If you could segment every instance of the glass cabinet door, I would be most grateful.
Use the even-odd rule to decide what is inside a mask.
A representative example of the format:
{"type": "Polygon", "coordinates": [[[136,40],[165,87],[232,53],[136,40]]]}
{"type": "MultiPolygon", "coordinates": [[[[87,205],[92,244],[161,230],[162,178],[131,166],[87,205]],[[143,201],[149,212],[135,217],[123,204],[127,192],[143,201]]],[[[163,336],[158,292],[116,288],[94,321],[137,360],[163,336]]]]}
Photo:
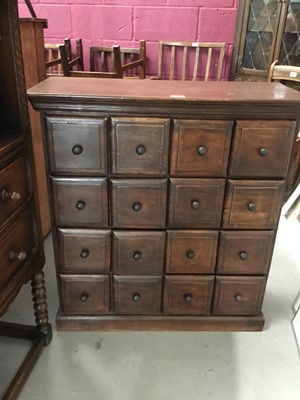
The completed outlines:
{"type": "Polygon", "coordinates": [[[239,0],[239,5],[235,41],[232,61],[231,76],[231,80],[248,80],[253,81],[266,80],[268,68],[274,60],[279,60],[279,64],[288,65],[300,65],[300,0],[239,0]]]}
{"type": "Polygon", "coordinates": [[[248,27],[245,39],[243,59],[241,67],[246,68],[262,70],[266,70],[268,68],[270,56],[272,56],[272,51],[274,40],[277,30],[279,11],[280,4],[275,0],[251,0],[249,7],[248,27]]]}
{"type": "Polygon", "coordinates": [[[285,13],[284,20],[284,27],[282,35],[282,40],[280,44],[280,53],[278,57],[280,64],[289,65],[300,65],[300,0],[290,0],[287,5],[287,9],[285,13]]]}

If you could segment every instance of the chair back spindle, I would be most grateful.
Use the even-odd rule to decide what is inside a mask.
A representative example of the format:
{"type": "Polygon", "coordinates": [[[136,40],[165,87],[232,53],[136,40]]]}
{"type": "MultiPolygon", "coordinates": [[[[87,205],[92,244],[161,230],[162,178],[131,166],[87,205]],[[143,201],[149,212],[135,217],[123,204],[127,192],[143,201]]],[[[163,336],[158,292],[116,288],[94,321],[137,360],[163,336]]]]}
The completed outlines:
{"type": "Polygon", "coordinates": [[[168,79],[173,80],[177,79],[186,80],[202,80],[206,81],[211,80],[221,80],[225,53],[225,43],[209,43],[187,42],[181,42],[159,41],[159,48],[158,79],[168,79]]]}

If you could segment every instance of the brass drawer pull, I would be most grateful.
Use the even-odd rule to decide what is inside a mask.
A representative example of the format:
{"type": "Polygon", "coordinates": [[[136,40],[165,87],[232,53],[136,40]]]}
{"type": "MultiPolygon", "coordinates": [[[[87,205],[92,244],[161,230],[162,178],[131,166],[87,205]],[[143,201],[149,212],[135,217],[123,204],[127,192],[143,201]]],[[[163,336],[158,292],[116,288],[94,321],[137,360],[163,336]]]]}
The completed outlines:
{"type": "Polygon", "coordinates": [[[87,293],[82,293],[80,296],[80,301],[82,302],[86,302],[87,301],[89,297],[87,293]]]}
{"type": "Polygon", "coordinates": [[[200,202],[197,200],[192,200],[191,205],[191,207],[195,210],[199,209],[200,207],[200,202]]]}
{"type": "Polygon", "coordinates": [[[141,259],[142,258],[142,254],[140,252],[136,251],[135,253],[134,251],[133,258],[133,259],[137,261],[141,259]]]}
{"type": "Polygon", "coordinates": [[[135,203],[134,203],[132,207],[133,211],[138,212],[142,209],[142,204],[137,202],[135,203]]]}
{"type": "Polygon", "coordinates": [[[242,295],[238,294],[237,293],[234,297],[235,301],[239,303],[243,302],[243,299],[242,295]]]}
{"type": "Polygon", "coordinates": [[[243,251],[239,253],[239,258],[244,261],[245,260],[247,260],[248,256],[247,252],[243,251]]]}
{"type": "Polygon", "coordinates": [[[72,149],[72,153],[75,155],[80,155],[83,151],[83,149],[81,145],[75,145],[72,149]]]}
{"type": "Polygon", "coordinates": [[[9,253],[9,259],[11,260],[15,260],[24,261],[26,259],[27,255],[28,254],[24,251],[17,252],[13,250],[12,249],[9,253]]]}
{"type": "Polygon", "coordinates": [[[262,157],[266,157],[267,156],[269,152],[267,148],[261,148],[258,150],[258,154],[262,157]]]}
{"type": "Polygon", "coordinates": [[[137,145],[136,152],[138,155],[142,155],[145,154],[146,150],[146,147],[142,145],[139,145],[138,147],[137,145]]]}
{"type": "Polygon", "coordinates": [[[18,192],[13,191],[13,192],[8,191],[4,189],[4,190],[1,191],[0,198],[1,201],[11,200],[13,201],[18,200],[22,197],[21,196],[18,192]]]}
{"type": "Polygon", "coordinates": [[[78,201],[76,204],[76,208],[79,210],[83,210],[84,209],[86,205],[84,201],[78,201]]]}
{"type": "Polygon", "coordinates": [[[134,293],[132,296],[132,300],[136,302],[140,300],[141,297],[139,293],[134,293]]]}
{"type": "Polygon", "coordinates": [[[80,257],[85,259],[86,258],[89,256],[89,250],[87,249],[82,249],[81,254],[80,252],[80,257]]]}
{"type": "Polygon", "coordinates": [[[193,251],[191,250],[190,250],[186,252],[186,258],[190,259],[189,260],[193,259],[195,255],[193,251]]]}
{"type": "Polygon", "coordinates": [[[192,295],[190,294],[185,294],[184,297],[184,301],[188,303],[190,303],[192,300],[192,295]]]}
{"type": "Polygon", "coordinates": [[[201,146],[197,148],[197,152],[199,156],[205,156],[207,152],[207,148],[205,146],[201,146]]]}
{"type": "Polygon", "coordinates": [[[257,208],[255,203],[249,203],[248,206],[248,210],[252,212],[257,210],[255,209],[257,208]]]}

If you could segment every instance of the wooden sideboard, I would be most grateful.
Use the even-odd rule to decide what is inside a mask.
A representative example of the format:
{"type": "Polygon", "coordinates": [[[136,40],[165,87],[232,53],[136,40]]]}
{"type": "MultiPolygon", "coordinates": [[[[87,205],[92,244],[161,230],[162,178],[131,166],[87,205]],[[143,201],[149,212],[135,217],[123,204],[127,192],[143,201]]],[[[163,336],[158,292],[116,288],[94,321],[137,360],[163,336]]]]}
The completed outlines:
{"type": "Polygon", "coordinates": [[[6,336],[31,340],[33,344],[5,393],[3,399],[11,400],[16,398],[36,361],[43,347],[51,341],[52,335],[51,327],[48,321],[48,315],[44,277],[42,269],[45,261],[38,206],[35,173],[32,156],[32,140],[28,113],[18,19],[17,1],[11,0],[2,0],[0,4],[0,49],[3,57],[0,66],[0,253],[1,257],[0,270],[0,317],[2,318],[19,293],[23,285],[31,281],[33,302],[33,311],[36,323],[35,327],[16,323],[0,322],[0,336],[6,336]]]}
{"type": "Polygon", "coordinates": [[[29,98],[35,109],[41,112],[51,196],[54,246],[60,306],[57,317],[57,328],[63,330],[262,330],[265,319],[261,311],[290,161],[300,117],[300,94],[278,83],[218,82],[141,81],[52,77],[28,90],[29,98]]]}

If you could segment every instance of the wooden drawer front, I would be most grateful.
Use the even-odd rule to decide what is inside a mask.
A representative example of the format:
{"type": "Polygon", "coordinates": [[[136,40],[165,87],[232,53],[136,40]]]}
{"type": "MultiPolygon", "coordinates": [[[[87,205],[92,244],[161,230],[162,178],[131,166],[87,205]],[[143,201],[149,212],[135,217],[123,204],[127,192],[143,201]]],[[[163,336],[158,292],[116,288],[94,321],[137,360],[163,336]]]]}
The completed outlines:
{"type": "Polygon", "coordinates": [[[33,231],[33,223],[31,211],[29,210],[24,213],[21,216],[13,226],[8,230],[5,233],[0,239],[0,257],[1,261],[0,268],[0,287],[12,278],[14,274],[19,268],[28,258],[35,248],[35,241],[33,231]]]}
{"type": "Polygon", "coordinates": [[[274,235],[273,231],[222,231],[220,236],[217,266],[217,273],[222,274],[267,274],[271,260],[273,245],[273,241],[274,235]]]}
{"type": "Polygon", "coordinates": [[[125,275],[129,274],[138,275],[149,274],[151,275],[163,273],[164,261],[165,237],[165,232],[156,232],[128,231],[124,232],[116,231],[113,234],[113,250],[112,261],[114,274],[119,275],[125,275]]]}
{"type": "Polygon", "coordinates": [[[64,178],[55,178],[51,177],[53,194],[54,215],[57,225],[62,226],[79,227],[77,226],[96,227],[108,227],[107,188],[107,180],[104,178],[87,178],[89,179],[77,178],[72,179],[64,178]]]}
{"type": "Polygon", "coordinates": [[[163,309],[165,314],[186,314],[201,315],[210,313],[214,281],[214,276],[165,276],[164,303],[163,309]]]}
{"type": "Polygon", "coordinates": [[[227,170],[227,164],[230,146],[231,134],[233,123],[232,121],[215,121],[193,120],[175,120],[172,140],[171,161],[170,172],[172,176],[189,176],[193,177],[206,176],[225,177],[227,170]]]}
{"type": "Polygon", "coordinates": [[[224,194],[225,180],[221,179],[171,179],[170,186],[170,198],[169,219],[168,226],[172,228],[218,228],[220,224],[222,212],[224,194]]]}
{"type": "Polygon", "coordinates": [[[77,229],[57,229],[58,241],[58,261],[61,272],[76,273],[108,273],[110,269],[111,232],[109,230],[77,229]]]}
{"type": "Polygon", "coordinates": [[[161,301],[162,277],[154,277],[132,276],[128,277],[120,276],[114,278],[114,312],[121,314],[159,314],[161,307],[161,301]]]}
{"type": "Polygon", "coordinates": [[[284,187],[284,181],[235,181],[231,180],[228,184],[225,200],[223,223],[223,228],[260,229],[271,229],[276,226],[280,212],[284,187]]]}
{"type": "Polygon", "coordinates": [[[165,227],[166,213],[167,179],[150,179],[146,180],[138,179],[112,179],[112,211],[113,227],[118,228],[155,228],[159,229],[165,227]]]}
{"type": "Polygon", "coordinates": [[[168,158],[170,121],[167,119],[145,118],[112,118],[111,147],[112,155],[111,160],[112,164],[111,171],[113,175],[142,176],[140,175],[165,176],[168,174],[168,158]]]}
{"type": "Polygon", "coordinates": [[[218,235],[217,231],[179,231],[168,231],[167,236],[167,246],[166,269],[167,273],[213,273],[215,269],[216,251],[217,247],[218,235]]]}
{"type": "Polygon", "coordinates": [[[266,284],[266,278],[262,277],[216,277],[213,306],[213,314],[218,315],[256,315],[260,313],[266,284]]]}
{"type": "Polygon", "coordinates": [[[0,171],[0,226],[26,201],[29,195],[29,192],[27,184],[26,167],[26,162],[25,158],[21,157],[11,164],[5,168],[0,171]]]}
{"type": "Polygon", "coordinates": [[[110,280],[109,275],[80,275],[82,276],[74,275],[60,275],[61,290],[62,312],[69,314],[102,314],[110,311],[110,280]]]}
{"type": "Polygon", "coordinates": [[[236,126],[232,151],[231,160],[231,164],[229,170],[230,176],[253,177],[283,177],[287,174],[288,163],[292,145],[295,126],[295,122],[291,121],[238,121],[236,126]]]}
{"type": "Polygon", "coordinates": [[[70,173],[80,175],[92,174],[103,175],[107,174],[107,123],[106,119],[80,118],[66,117],[60,118],[46,117],[47,133],[47,140],[49,151],[49,165],[52,173],[70,173]]]}

